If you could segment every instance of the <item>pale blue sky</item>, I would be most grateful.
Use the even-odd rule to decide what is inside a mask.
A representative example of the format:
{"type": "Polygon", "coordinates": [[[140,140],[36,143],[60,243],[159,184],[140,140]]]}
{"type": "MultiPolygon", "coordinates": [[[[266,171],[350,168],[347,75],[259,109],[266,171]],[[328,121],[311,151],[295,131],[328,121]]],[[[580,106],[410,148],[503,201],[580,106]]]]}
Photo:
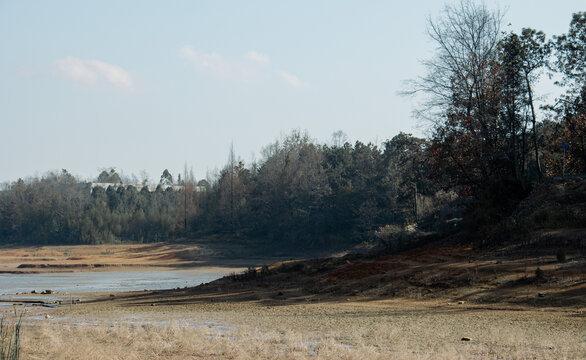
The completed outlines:
{"type": "MultiPolygon", "coordinates": [[[[262,147],[294,129],[307,130],[311,136],[321,142],[329,141],[332,133],[342,129],[351,141],[380,142],[402,131],[422,135],[411,115],[415,100],[398,96],[404,81],[422,74],[423,70],[418,61],[432,56],[434,47],[425,34],[427,16],[438,16],[444,2],[436,1],[182,1],[166,2],[144,1],[0,1],[0,183],[64,168],[83,178],[95,177],[101,168],[114,166],[128,175],[146,170],[155,181],[166,167],[176,176],[186,161],[198,179],[226,163],[231,140],[238,156],[248,163],[254,157],[259,160],[262,147]]],[[[566,32],[573,12],[584,11],[583,1],[487,1],[491,7],[506,10],[505,29],[531,27],[545,31],[548,36],[566,32]]]]}

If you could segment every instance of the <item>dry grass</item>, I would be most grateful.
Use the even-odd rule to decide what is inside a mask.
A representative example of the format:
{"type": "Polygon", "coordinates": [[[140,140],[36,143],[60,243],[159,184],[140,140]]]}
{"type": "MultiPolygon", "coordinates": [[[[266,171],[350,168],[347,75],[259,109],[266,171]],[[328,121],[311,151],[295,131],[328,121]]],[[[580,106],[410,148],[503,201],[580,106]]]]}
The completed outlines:
{"type": "Polygon", "coordinates": [[[3,314],[0,318],[0,360],[19,360],[20,340],[21,319],[22,318],[15,313],[13,317],[6,319],[3,314]]]}
{"type": "Polygon", "coordinates": [[[264,331],[244,328],[226,333],[217,330],[188,328],[177,326],[90,326],[58,327],[46,326],[30,328],[25,332],[22,353],[24,359],[184,359],[273,359],[277,358],[296,359],[314,358],[319,359],[396,359],[513,358],[549,358],[553,359],[580,358],[584,348],[568,339],[556,339],[540,345],[527,340],[525,335],[502,332],[497,329],[489,329],[493,341],[455,344],[448,342],[433,343],[426,339],[412,338],[409,342],[398,330],[393,328],[373,329],[370,339],[362,339],[357,335],[329,336],[316,337],[294,331],[280,332],[272,330],[264,331]],[[496,339],[504,341],[499,343],[496,339]]]}
{"type": "Polygon", "coordinates": [[[300,359],[311,357],[327,359],[351,359],[360,357],[364,359],[377,359],[388,358],[389,353],[373,347],[363,346],[349,347],[331,338],[325,338],[316,342],[299,333],[289,332],[284,334],[273,331],[260,332],[252,329],[240,329],[226,333],[217,330],[188,328],[177,326],[145,326],[121,326],[61,327],[57,329],[49,326],[31,328],[23,343],[23,353],[25,358],[36,359],[143,359],[207,359],[211,358],[232,359],[272,359],[277,358],[300,359]]]}
{"type": "Polygon", "coordinates": [[[584,331],[586,329],[582,310],[562,311],[555,309],[540,310],[515,308],[482,307],[474,305],[448,305],[437,302],[411,302],[404,299],[390,302],[304,304],[268,307],[249,302],[179,306],[131,307],[106,307],[102,304],[86,307],[73,308],[72,313],[61,311],[55,313],[71,316],[65,322],[75,319],[86,319],[87,325],[65,325],[58,320],[42,321],[40,325],[29,325],[23,330],[22,353],[24,359],[245,359],[385,359],[582,359],[585,350],[584,331]],[[171,321],[164,325],[149,325],[160,321],[171,321]],[[460,341],[465,336],[473,339],[468,342],[460,341]]]}

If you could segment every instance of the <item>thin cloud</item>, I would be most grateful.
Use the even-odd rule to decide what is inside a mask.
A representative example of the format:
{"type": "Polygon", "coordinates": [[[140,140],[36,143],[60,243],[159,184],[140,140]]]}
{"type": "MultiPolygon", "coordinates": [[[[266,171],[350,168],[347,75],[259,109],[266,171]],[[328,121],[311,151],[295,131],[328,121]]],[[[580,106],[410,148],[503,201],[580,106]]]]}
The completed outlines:
{"type": "Polygon", "coordinates": [[[199,71],[210,73],[216,76],[223,78],[235,80],[250,80],[253,76],[253,70],[248,68],[243,64],[236,61],[230,60],[215,52],[198,52],[190,45],[186,45],[180,49],[180,55],[192,62],[199,71]]]}
{"type": "Polygon", "coordinates": [[[220,55],[214,52],[210,53],[202,53],[196,52],[194,48],[189,45],[185,45],[180,51],[181,55],[187,59],[193,62],[198,68],[205,69],[221,74],[228,74],[230,66],[226,60],[220,55]]]}
{"type": "Polygon", "coordinates": [[[309,83],[305,81],[303,81],[296,76],[292,74],[282,71],[281,73],[281,77],[290,85],[296,88],[300,88],[309,87],[309,83]]]}
{"type": "Polygon", "coordinates": [[[94,67],[101,75],[105,77],[108,82],[115,86],[123,88],[132,89],[133,87],[133,83],[131,75],[121,67],[96,60],[91,60],[87,62],[89,65],[94,67]]]}
{"type": "Polygon", "coordinates": [[[180,56],[186,59],[193,64],[198,71],[212,75],[221,78],[236,81],[243,81],[258,80],[261,78],[274,78],[280,76],[289,85],[296,88],[305,88],[310,86],[310,83],[302,80],[297,76],[284,71],[277,71],[270,68],[270,60],[267,55],[251,50],[244,54],[245,61],[241,58],[231,59],[223,56],[215,52],[204,52],[196,51],[194,47],[190,45],[185,45],[179,51],[180,56]]]}
{"type": "Polygon", "coordinates": [[[134,83],[132,77],[129,72],[118,66],[97,60],[85,60],[69,56],[64,58],[58,59],[55,63],[59,71],[68,78],[76,82],[88,85],[94,85],[103,80],[112,85],[119,88],[130,90],[134,89],[134,83]]]}
{"type": "Polygon", "coordinates": [[[245,54],[245,58],[253,62],[255,62],[261,65],[265,66],[269,65],[270,61],[268,56],[257,52],[252,50],[245,54]]]}

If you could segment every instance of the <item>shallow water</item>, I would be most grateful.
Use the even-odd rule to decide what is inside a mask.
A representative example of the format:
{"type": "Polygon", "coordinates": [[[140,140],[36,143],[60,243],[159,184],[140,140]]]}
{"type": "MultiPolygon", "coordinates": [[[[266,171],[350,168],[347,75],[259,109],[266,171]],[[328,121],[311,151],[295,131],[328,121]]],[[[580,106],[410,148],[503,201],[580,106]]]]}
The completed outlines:
{"type": "Polygon", "coordinates": [[[216,270],[195,270],[142,271],[118,272],[90,272],[68,273],[22,274],[0,274],[0,296],[9,294],[24,293],[30,293],[33,289],[38,292],[49,289],[57,293],[109,292],[126,291],[135,291],[147,289],[154,290],[194,286],[212,281],[228,274],[228,271],[216,270]]]}

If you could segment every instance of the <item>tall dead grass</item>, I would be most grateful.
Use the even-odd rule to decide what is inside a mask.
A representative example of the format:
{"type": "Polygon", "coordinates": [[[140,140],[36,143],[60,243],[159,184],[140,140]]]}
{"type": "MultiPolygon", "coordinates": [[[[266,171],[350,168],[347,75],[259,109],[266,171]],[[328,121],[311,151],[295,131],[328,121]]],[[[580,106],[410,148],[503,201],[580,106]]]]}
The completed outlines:
{"type": "Polygon", "coordinates": [[[235,327],[228,330],[211,327],[190,327],[178,323],[164,326],[152,325],[95,325],[62,326],[50,325],[27,326],[22,339],[22,356],[27,359],[203,359],[358,359],[362,360],[381,359],[424,359],[565,358],[580,358],[582,344],[570,344],[553,338],[550,343],[538,345],[526,342],[523,336],[492,329],[493,336],[485,341],[481,339],[466,343],[433,342],[428,339],[419,339],[409,329],[407,334],[393,326],[377,326],[367,333],[345,334],[320,334],[309,332],[268,330],[261,330],[250,327],[235,327]],[[497,339],[507,339],[502,343],[497,339]]]}
{"type": "Polygon", "coordinates": [[[0,360],[18,360],[20,352],[20,334],[22,318],[22,315],[19,316],[15,314],[14,318],[7,318],[3,315],[0,319],[0,360]]]}
{"type": "Polygon", "coordinates": [[[296,333],[284,334],[269,331],[264,333],[241,329],[228,333],[216,330],[187,328],[179,326],[159,326],[144,325],[140,326],[71,326],[67,327],[41,326],[28,329],[23,344],[23,355],[28,359],[162,359],[272,359],[276,358],[299,359],[314,357],[328,359],[353,359],[366,352],[369,356],[360,358],[369,359],[380,359],[387,358],[374,349],[352,348],[343,345],[332,339],[325,339],[317,343],[313,343],[301,335],[296,333]]]}

